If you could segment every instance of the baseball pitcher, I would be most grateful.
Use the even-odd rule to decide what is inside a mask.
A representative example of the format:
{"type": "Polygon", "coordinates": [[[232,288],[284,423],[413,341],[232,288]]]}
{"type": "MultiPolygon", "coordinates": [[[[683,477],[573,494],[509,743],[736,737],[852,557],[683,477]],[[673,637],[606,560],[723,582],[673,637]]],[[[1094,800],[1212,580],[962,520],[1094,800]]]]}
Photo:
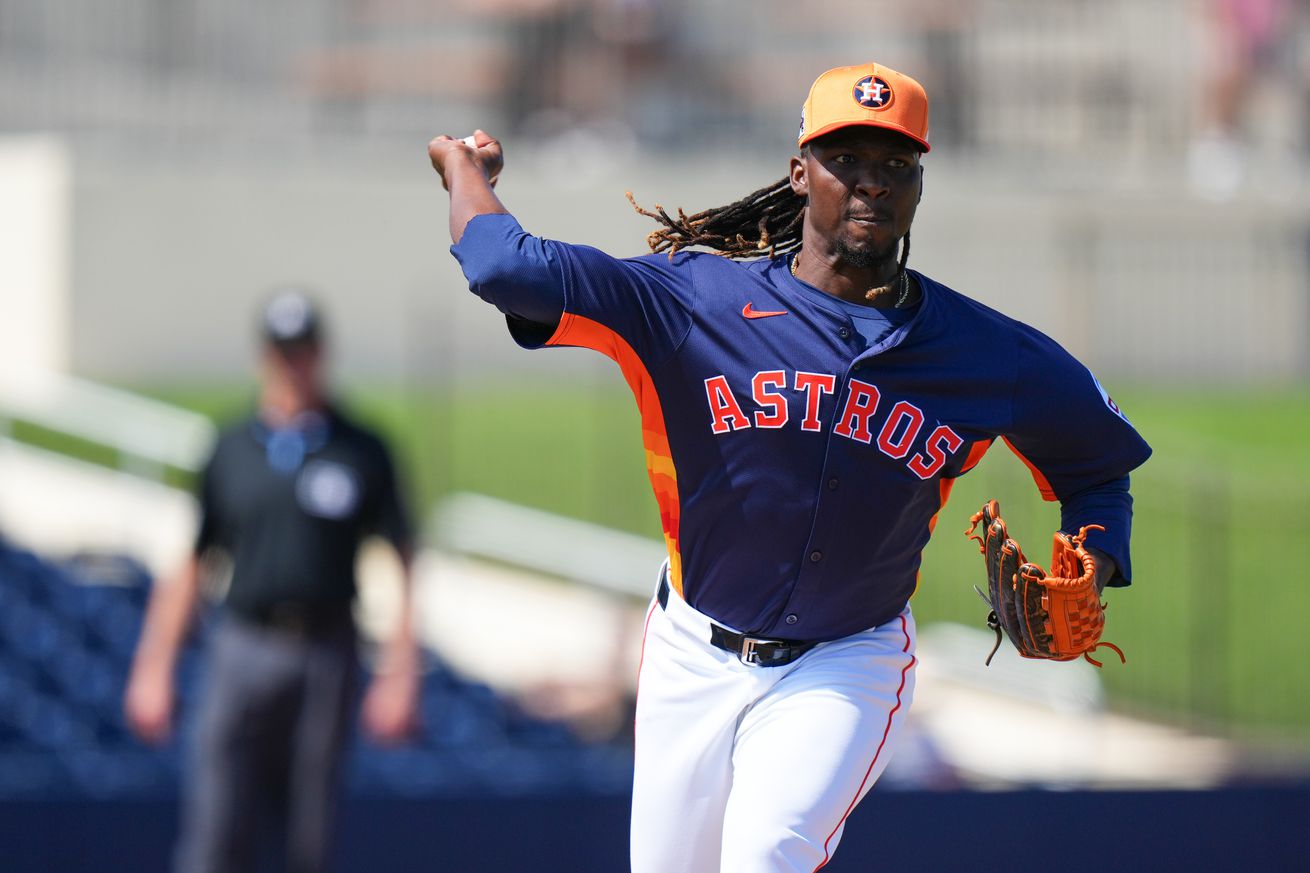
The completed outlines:
{"type": "Polygon", "coordinates": [[[637,704],[630,863],[636,873],[816,871],[832,857],[849,814],[888,765],[914,691],[915,625],[909,605],[923,551],[954,480],[972,468],[999,437],[1028,464],[1044,497],[1062,502],[1062,528],[1077,535],[1096,589],[1129,581],[1130,474],[1151,451],[1086,369],[1050,338],[907,267],[910,231],[924,184],[921,158],[929,151],[928,100],[918,81],[873,62],[824,72],[805,99],[795,155],[784,178],[727,206],[694,214],[641,210],[658,222],[647,256],[626,259],[530,235],[511,215],[491,187],[504,165],[501,144],[481,130],[466,140],[442,135],[428,144],[431,161],[449,191],[452,246],[472,291],[503,312],[513,339],[525,347],[572,346],[598,350],[620,366],[640,408],[646,458],[668,548],[646,621],[637,704]]]}

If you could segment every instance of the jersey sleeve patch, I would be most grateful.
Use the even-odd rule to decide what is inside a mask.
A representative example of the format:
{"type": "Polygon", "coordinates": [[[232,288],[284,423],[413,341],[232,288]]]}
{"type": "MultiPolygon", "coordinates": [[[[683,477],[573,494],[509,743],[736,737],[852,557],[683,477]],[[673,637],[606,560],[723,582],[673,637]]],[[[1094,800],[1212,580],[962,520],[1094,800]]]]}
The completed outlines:
{"type": "Polygon", "coordinates": [[[1114,401],[1093,373],[1088,368],[1088,374],[1091,378],[1104,403],[1113,413],[1126,422],[1131,423],[1126,415],[1114,401]]]}

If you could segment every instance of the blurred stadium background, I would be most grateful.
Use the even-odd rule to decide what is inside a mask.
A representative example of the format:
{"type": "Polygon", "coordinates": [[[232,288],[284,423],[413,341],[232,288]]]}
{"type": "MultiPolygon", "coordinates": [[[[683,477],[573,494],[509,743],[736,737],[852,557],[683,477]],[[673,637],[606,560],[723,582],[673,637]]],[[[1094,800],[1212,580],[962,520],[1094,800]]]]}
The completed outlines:
{"type": "MultiPolygon", "coordinates": [[[[423,151],[429,137],[483,128],[504,140],[508,165],[498,191],[531,231],[638,255],[649,225],[623,199],[694,210],[726,202],[783,175],[806,87],[824,68],[874,58],[920,77],[933,99],[932,141],[912,263],[945,283],[1039,326],[1088,362],[1157,452],[1134,479],[1136,585],[1110,597],[1109,634],[1130,660],[1104,668],[981,661],[990,643],[974,593],[979,562],[958,531],[985,496],[997,496],[1035,553],[1058,521],[1019,463],[999,449],[957,487],[926,558],[915,606],[924,637],[912,739],[852,825],[832,869],[858,870],[906,851],[901,869],[954,869],[995,834],[965,822],[1040,809],[1052,834],[1094,815],[1108,849],[1068,863],[1160,870],[1303,869],[1310,802],[1310,667],[1303,624],[1310,598],[1310,10],[1304,0],[926,0],[917,3],[646,0],[0,0],[0,698],[0,853],[22,870],[160,869],[167,856],[181,751],[138,747],[123,729],[118,700],[148,586],[183,554],[195,514],[187,490],[214,430],[251,403],[255,304],[271,285],[292,280],[321,290],[345,401],[392,435],[428,533],[420,577],[424,639],[432,654],[420,741],[403,750],[356,749],[343,840],[345,869],[616,870],[624,864],[631,694],[639,625],[660,548],[633,405],[615,367],[588,352],[519,353],[499,317],[466,292],[448,248],[444,196],[423,151]],[[1172,826],[1199,834],[1184,848],[1166,839],[1172,826]]],[[[361,613],[367,628],[386,624],[392,569],[370,554],[361,613]]],[[[1004,868],[1022,870],[1045,843],[1033,839],[1004,868]]],[[[188,695],[202,678],[194,657],[182,677],[188,695]]]]}

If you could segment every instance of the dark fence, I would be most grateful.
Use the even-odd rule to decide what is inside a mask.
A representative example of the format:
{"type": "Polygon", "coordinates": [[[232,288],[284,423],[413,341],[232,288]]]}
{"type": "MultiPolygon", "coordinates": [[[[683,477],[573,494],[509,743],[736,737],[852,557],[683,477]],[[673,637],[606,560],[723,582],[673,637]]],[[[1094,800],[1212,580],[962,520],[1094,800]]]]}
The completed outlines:
{"type": "MultiPolygon", "coordinates": [[[[922,793],[875,790],[853,813],[836,856],[823,870],[835,873],[898,871],[905,873],[960,873],[964,871],[1095,873],[1114,870],[1160,873],[1228,873],[1238,870],[1284,873],[1303,871],[1310,852],[1310,787],[1199,792],[1086,793],[1082,792],[922,793]]],[[[628,798],[549,794],[520,798],[473,796],[435,800],[405,799],[355,801],[347,805],[339,835],[341,873],[619,873],[627,868],[628,798]]],[[[173,804],[160,800],[128,802],[0,802],[0,856],[11,873],[137,873],[167,868],[176,815],[173,804]]]]}

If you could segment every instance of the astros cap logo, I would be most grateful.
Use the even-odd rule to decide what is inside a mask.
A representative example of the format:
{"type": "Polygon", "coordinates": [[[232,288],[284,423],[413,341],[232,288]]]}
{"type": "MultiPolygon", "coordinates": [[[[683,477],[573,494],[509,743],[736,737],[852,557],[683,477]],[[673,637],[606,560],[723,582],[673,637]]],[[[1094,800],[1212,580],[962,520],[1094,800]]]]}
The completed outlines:
{"type": "Polygon", "coordinates": [[[867,108],[878,109],[884,109],[890,106],[894,95],[889,85],[882,77],[869,75],[859,80],[855,85],[853,95],[857,103],[867,108]]]}
{"type": "Polygon", "coordinates": [[[892,130],[910,138],[925,152],[930,150],[928,138],[928,98],[921,84],[911,77],[875,63],[830,69],[816,79],[803,106],[801,127],[798,136],[798,148],[824,134],[849,126],[871,126],[892,130]]]}

